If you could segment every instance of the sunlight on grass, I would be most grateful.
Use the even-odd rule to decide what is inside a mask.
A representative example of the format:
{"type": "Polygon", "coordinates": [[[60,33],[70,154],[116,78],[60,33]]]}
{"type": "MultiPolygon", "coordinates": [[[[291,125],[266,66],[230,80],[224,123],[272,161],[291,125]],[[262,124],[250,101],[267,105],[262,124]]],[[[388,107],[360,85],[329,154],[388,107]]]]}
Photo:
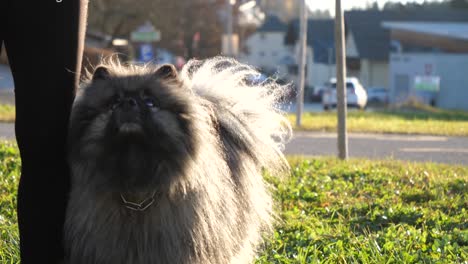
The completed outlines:
{"type": "MultiPolygon", "coordinates": [[[[468,113],[462,112],[439,110],[442,112],[415,112],[393,111],[366,112],[358,111],[349,112],[347,121],[348,131],[353,132],[390,133],[409,134],[423,134],[434,135],[457,136],[468,136],[468,113]]],[[[296,130],[315,131],[323,131],[332,132],[336,131],[337,121],[336,112],[327,112],[325,113],[306,113],[303,117],[303,125],[299,128],[295,127],[296,130]]],[[[290,114],[287,118],[295,125],[295,115],[290,114]]]]}
{"type": "Polygon", "coordinates": [[[0,263],[19,263],[19,239],[17,230],[16,203],[16,195],[20,172],[20,166],[19,155],[15,144],[8,142],[2,142],[0,145],[0,263]]]}
{"type": "Polygon", "coordinates": [[[1,104],[0,105],[0,122],[14,122],[15,118],[15,107],[11,105],[1,104]]]}
{"type": "Polygon", "coordinates": [[[333,158],[318,158],[310,159],[299,157],[289,158],[292,168],[291,176],[283,181],[270,177],[266,178],[276,187],[275,196],[278,213],[282,220],[277,226],[273,237],[266,243],[264,251],[257,259],[257,263],[458,263],[467,259],[468,239],[466,229],[466,186],[468,178],[468,167],[454,166],[426,163],[411,163],[388,160],[384,161],[352,160],[348,162],[339,161],[333,158]]]}
{"type": "MultiPolygon", "coordinates": [[[[291,174],[280,179],[266,175],[266,179],[275,187],[274,194],[277,214],[281,219],[277,224],[273,235],[268,237],[255,262],[259,264],[268,263],[428,263],[461,263],[468,258],[468,234],[466,228],[468,167],[425,163],[412,163],[389,160],[377,161],[355,159],[345,162],[332,158],[320,158],[288,157],[291,167],[291,174]]],[[[0,145],[0,263],[19,263],[19,249],[16,215],[16,191],[20,170],[20,162],[16,144],[5,142],[0,145]]]]}
{"type": "MultiPolygon", "coordinates": [[[[417,105],[416,107],[408,109],[385,110],[373,112],[355,111],[349,111],[347,122],[349,132],[378,133],[417,134],[452,136],[468,136],[468,112],[444,110],[426,106],[417,105]]],[[[295,130],[335,132],[337,124],[336,112],[327,112],[323,113],[305,113],[303,117],[303,125],[299,128],[294,126],[295,130]]],[[[15,118],[15,107],[10,105],[0,105],[0,122],[14,122],[15,118]]],[[[292,124],[295,124],[295,114],[289,114],[288,118],[292,124]]]]}

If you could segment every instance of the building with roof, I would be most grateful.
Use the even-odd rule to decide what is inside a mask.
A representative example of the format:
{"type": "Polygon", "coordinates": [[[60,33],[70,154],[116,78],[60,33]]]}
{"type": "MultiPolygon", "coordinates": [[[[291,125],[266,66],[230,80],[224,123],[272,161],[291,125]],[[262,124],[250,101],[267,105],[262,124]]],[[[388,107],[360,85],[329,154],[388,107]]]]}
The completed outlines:
{"type": "MultiPolygon", "coordinates": [[[[306,84],[310,87],[315,87],[322,86],[336,75],[335,53],[334,30],[334,20],[330,19],[309,19],[307,25],[307,44],[308,48],[307,61],[306,84]]],[[[290,37],[288,45],[294,45],[297,52],[299,49],[298,44],[299,20],[297,19],[291,22],[289,29],[288,33],[290,37]]]]}
{"type": "Polygon", "coordinates": [[[282,22],[277,16],[270,16],[265,19],[264,23],[260,26],[254,34],[247,38],[242,49],[243,51],[239,57],[240,60],[256,67],[267,73],[274,73],[279,72],[284,74],[287,68],[287,64],[293,60],[293,51],[285,45],[285,37],[287,29],[287,25],[282,22]]]}
{"type": "Polygon", "coordinates": [[[391,51],[389,57],[389,67],[390,97],[393,102],[402,102],[412,97],[429,104],[448,109],[459,109],[468,110],[468,104],[466,100],[468,96],[468,23],[428,22],[383,22],[382,26],[390,31],[391,51]]]}
{"type": "MultiPolygon", "coordinates": [[[[347,67],[349,76],[355,76],[359,78],[365,87],[370,87],[375,86],[388,88],[390,84],[389,74],[389,59],[390,53],[393,48],[389,29],[382,27],[382,22],[428,22],[432,23],[445,22],[468,22],[468,12],[459,10],[441,9],[434,10],[426,9],[414,10],[383,11],[375,10],[357,10],[345,12],[346,36],[347,67]]],[[[425,25],[430,27],[430,24],[425,25]]]]}
{"type": "MultiPolygon", "coordinates": [[[[257,67],[267,73],[278,73],[281,78],[290,81],[296,81],[298,72],[297,61],[299,49],[298,43],[299,21],[298,19],[292,21],[287,25],[281,22],[279,18],[275,16],[269,16],[258,30],[246,40],[244,50],[246,50],[240,57],[241,60],[257,67]]],[[[306,88],[311,88],[322,86],[334,76],[336,71],[335,60],[334,35],[334,21],[331,19],[310,19],[308,22],[308,31],[306,59],[306,88]]]]}

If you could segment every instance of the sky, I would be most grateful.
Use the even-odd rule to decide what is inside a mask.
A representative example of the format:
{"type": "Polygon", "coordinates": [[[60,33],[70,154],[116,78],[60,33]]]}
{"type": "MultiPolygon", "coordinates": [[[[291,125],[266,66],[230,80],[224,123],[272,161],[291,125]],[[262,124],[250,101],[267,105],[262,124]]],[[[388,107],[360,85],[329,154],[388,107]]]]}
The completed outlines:
{"type": "MultiPolygon", "coordinates": [[[[335,0],[306,0],[307,3],[310,9],[313,10],[319,9],[320,10],[329,10],[332,15],[334,14],[335,6],[335,0]]],[[[342,0],[342,7],[344,10],[348,10],[353,8],[354,7],[365,7],[367,3],[372,3],[375,1],[373,0],[342,0]]],[[[387,2],[401,2],[399,3],[415,2],[422,3],[428,0],[377,0],[379,7],[383,7],[383,5],[387,2]]]]}

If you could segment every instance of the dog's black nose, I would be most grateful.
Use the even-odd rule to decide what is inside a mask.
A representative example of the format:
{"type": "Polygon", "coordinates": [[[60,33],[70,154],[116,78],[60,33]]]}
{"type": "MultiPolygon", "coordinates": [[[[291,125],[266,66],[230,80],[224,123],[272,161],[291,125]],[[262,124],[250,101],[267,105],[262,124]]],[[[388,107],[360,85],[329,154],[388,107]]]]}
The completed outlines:
{"type": "Polygon", "coordinates": [[[138,110],[138,104],[136,100],[135,99],[131,97],[126,97],[128,98],[124,98],[121,103],[123,109],[128,110],[138,110]]]}

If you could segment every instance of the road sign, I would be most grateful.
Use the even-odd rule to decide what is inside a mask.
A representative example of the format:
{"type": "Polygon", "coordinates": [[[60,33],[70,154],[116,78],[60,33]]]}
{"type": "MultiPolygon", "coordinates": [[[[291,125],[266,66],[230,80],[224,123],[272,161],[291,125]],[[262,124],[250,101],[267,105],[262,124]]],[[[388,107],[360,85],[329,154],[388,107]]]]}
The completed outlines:
{"type": "Polygon", "coordinates": [[[440,77],[438,76],[415,76],[414,81],[414,88],[415,90],[436,92],[440,90],[440,77]]]}
{"type": "Polygon", "coordinates": [[[154,32],[132,32],[131,35],[131,40],[135,42],[156,42],[160,41],[161,37],[161,36],[160,32],[156,31],[154,32]]]}
{"type": "Polygon", "coordinates": [[[153,48],[151,44],[144,44],[140,45],[140,61],[143,62],[147,62],[151,61],[154,57],[154,53],[153,48]]]}
{"type": "Polygon", "coordinates": [[[154,26],[149,22],[146,22],[146,23],[136,29],[135,31],[131,32],[131,40],[134,42],[148,42],[146,43],[152,42],[156,42],[160,41],[161,37],[161,35],[160,31],[156,30],[154,26]]]}

